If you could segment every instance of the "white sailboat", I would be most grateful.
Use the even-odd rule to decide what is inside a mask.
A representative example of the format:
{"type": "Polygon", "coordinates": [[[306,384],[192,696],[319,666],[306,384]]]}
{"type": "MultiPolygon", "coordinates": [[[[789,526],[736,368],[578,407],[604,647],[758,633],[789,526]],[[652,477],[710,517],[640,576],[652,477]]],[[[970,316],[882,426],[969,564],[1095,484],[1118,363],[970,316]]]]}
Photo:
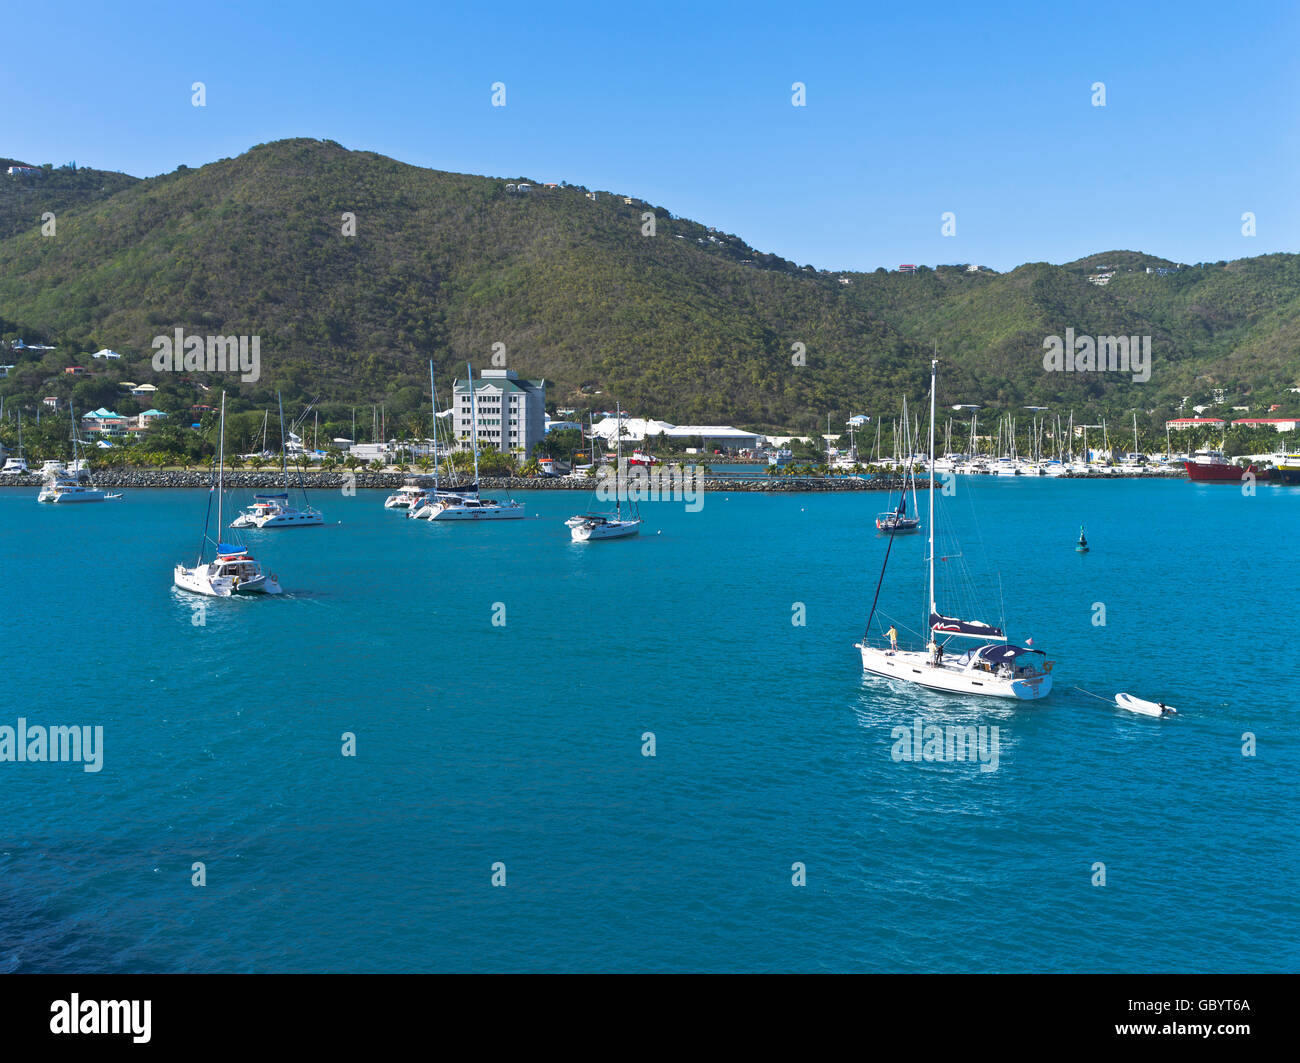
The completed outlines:
{"type": "MultiPolygon", "coordinates": [[[[100,502],[110,499],[121,499],[121,493],[110,495],[90,482],[84,485],[76,471],[53,469],[37,495],[38,502],[57,504],[100,502]]],[[[84,463],[79,459],[77,425],[74,408],[70,399],[69,408],[72,427],[73,461],[72,470],[83,469],[84,463]]]]}
{"type": "Polygon", "coordinates": [[[931,401],[928,567],[929,587],[927,617],[928,645],[923,649],[897,649],[893,636],[873,646],[870,633],[884,575],[884,565],[862,641],[853,645],[860,651],[863,668],[874,675],[946,692],[1032,701],[1046,696],[1052,688],[1051,663],[1043,661],[1043,652],[1010,644],[1002,629],[985,623],[945,616],[938,610],[935,592],[935,554],[934,433],[937,360],[932,361],[931,401]],[[946,644],[954,639],[970,639],[977,645],[960,653],[946,653],[946,644]]]}
{"type": "Polygon", "coordinates": [[[899,505],[895,508],[877,515],[876,526],[881,533],[896,534],[916,532],[920,529],[919,511],[916,503],[915,476],[915,463],[912,458],[914,450],[907,412],[906,396],[904,397],[902,422],[906,437],[903,447],[907,455],[904,461],[904,475],[899,505]],[[907,497],[909,480],[911,485],[913,515],[909,516],[907,510],[907,497]]]}
{"type": "Polygon", "coordinates": [[[30,471],[23,454],[21,409],[19,409],[17,418],[18,432],[18,451],[16,456],[11,456],[6,459],[3,466],[0,470],[0,475],[27,475],[30,471]]]}
{"type": "MultiPolygon", "coordinates": [[[[192,568],[179,563],[174,569],[174,583],[178,588],[197,594],[220,597],[252,593],[278,594],[282,591],[275,573],[266,574],[260,563],[250,556],[246,548],[220,541],[223,524],[225,392],[222,399],[219,444],[214,485],[217,497],[217,541],[210,540],[207,533],[207,514],[205,518],[204,534],[198,558],[192,568]],[[215,548],[213,560],[205,563],[203,558],[210,542],[215,548]]],[[[207,508],[210,515],[211,499],[207,508]]]]}
{"type": "MultiPolygon", "coordinates": [[[[255,528],[260,529],[324,525],[323,514],[306,502],[304,489],[304,504],[301,509],[290,502],[282,398],[277,390],[280,417],[282,468],[284,483],[284,491],[276,494],[255,494],[251,505],[245,508],[231,523],[232,529],[255,528]]],[[[264,446],[265,442],[265,425],[264,421],[264,446]]]]}
{"type": "Polygon", "coordinates": [[[568,519],[565,524],[570,528],[572,542],[585,542],[632,537],[638,534],[643,523],[635,502],[630,502],[631,516],[623,518],[619,482],[623,469],[621,455],[621,438],[622,432],[621,405],[616,405],[617,440],[614,485],[616,507],[613,515],[592,513],[577,515],[568,519]]]}
{"type": "Polygon", "coordinates": [[[470,393],[472,430],[471,439],[474,462],[474,476],[473,493],[465,492],[435,491],[435,495],[428,507],[427,519],[437,521],[476,521],[514,519],[522,519],[525,515],[524,504],[510,499],[502,500],[478,498],[479,484],[476,395],[472,373],[472,366],[468,366],[468,384],[470,393]]]}

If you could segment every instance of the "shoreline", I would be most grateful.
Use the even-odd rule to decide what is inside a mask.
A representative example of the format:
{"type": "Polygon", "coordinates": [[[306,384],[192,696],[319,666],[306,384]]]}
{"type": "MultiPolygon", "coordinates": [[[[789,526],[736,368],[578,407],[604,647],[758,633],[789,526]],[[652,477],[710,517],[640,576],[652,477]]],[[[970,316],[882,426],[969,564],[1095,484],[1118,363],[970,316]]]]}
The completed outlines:
{"type": "MultiPolygon", "coordinates": [[[[757,477],[738,479],[711,474],[698,481],[685,480],[686,485],[712,491],[767,493],[897,491],[902,485],[902,477],[880,477],[870,480],[842,477],[757,477]]],[[[103,470],[93,474],[94,485],[108,489],[207,488],[212,483],[209,470],[103,470]]],[[[433,476],[406,472],[357,471],[353,474],[341,471],[303,473],[300,485],[308,490],[339,490],[349,487],[359,490],[394,490],[411,480],[424,487],[433,487],[433,476]]],[[[536,490],[591,491],[597,487],[596,479],[561,477],[548,478],[484,477],[479,483],[483,490],[536,490]]],[[[226,470],[226,487],[270,492],[284,489],[282,473],[268,471],[226,470]]],[[[1033,481],[1057,479],[1086,480],[1187,480],[1186,476],[1092,473],[1057,477],[1016,477],[1033,481]]],[[[44,481],[38,473],[0,479],[0,488],[39,488],[44,481]]],[[[916,480],[916,490],[924,492],[928,481],[916,480]]],[[[989,476],[963,476],[959,479],[1003,479],[989,476]]],[[[661,484],[681,483],[665,474],[661,484]]],[[[291,479],[290,491],[300,484],[291,479]]]]}

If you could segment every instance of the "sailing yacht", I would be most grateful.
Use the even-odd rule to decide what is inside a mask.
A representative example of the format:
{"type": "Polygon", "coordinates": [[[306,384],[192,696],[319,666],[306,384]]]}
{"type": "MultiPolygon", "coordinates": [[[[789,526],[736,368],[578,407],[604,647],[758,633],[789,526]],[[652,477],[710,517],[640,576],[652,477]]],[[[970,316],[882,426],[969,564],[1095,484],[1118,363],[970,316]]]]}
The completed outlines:
{"type": "Polygon", "coordinates": [[[642,522],[635,502],[630,503],[631,514],[627,519],[623,518],[619,482],[622,477],[621,438],[622,432],[621,405],[616,405],[616,412],[618,430],[616,434],[617,443],[614,485],[616,505],[614,515],[590,513],[573,516],[566,521],[573,542],[586,542],[630,537],[639,534],[642,522]]]}
{"type": "MultiPolygon", "coordinates": [[[[39,491],[37,498],[38,502],[59,504],[93,502],[102,502],[109,498],[120,499],[121,493],[111,495],[91,483],[83,484],[78,473],[61,467],[49,470],[47,480],[39,491]]],[[[75,413],[70,400],[69,405],[72,428],[73,458],[73,470],[83,469],[84,463],[78,458],[78,440],[75,413]]]]}
{"type": "Polygon", "coordinates": [[[435,490],[434,498],[427,506],[427,519],[449,521],[474,521],[512,519],[522,519],[525,515],[524,504],[511,499],[502,500],[478,498],[479,484],[476,393],[472,373],[472,366],[468,366],[468,383],[470,394],[472,431],[471,440],[474,462],[474,479],[472,490],[444,491],[435,490]]]}
{"type": "Polygon", "coordinates": [[[266,574],[260,563],[251,556],[246,548],[220,542],[223,525],[225,392],[222,399],[219,443],[214,486],[217,498],[217,541],[210,540],[207,533],[207,519],[212,504],[209,499],[200,554],[192,568],[179,563],[174,569],[174,585],[192,593],[218,597],[230,597],[235,594],[261,593],[280,594],[281,588],[275,573],[266,574]],[[210,541],[215,548],[214,559],[205,563],[203,556],[210,541]]]}
{"type": "MultiPolygon", "coordinates": [[[[281,432],[281,450],[284,491],[276,494],[254,494],[252,505],[245,508],[231,523],[232,528],[255,528],[260,529],[324,525],[323,514],[306,502],[304,489],[304,505],[302,509],[290,503],[282,398],[277,390],[281,432]]],[[[264,444],[265,440],[265,425],[264,421],[264,444]]]]}
{"type": "Polygon", "coordinates": [[[869,639],[885,569],[884,564],[862,641],[853,645],[860,651],[863,668],[872,674],[940,691],[1021,700],[1035,700],[1046,696],[1052,688],[1051,664],[1042,660],[1043,652],[1010,644],[1002,629],[983,622],[949,617],[939,612],[935,596],[934,447],[935,402],[938,359],[932,361],[931,399],[928,567],[929,583],[927,622],[929,641],[926,649],[896,649],[891,641],[872,646],[869,639]],[[960,653],[946,653],[947,643],[955,639],[970,639],[976,645],[960,653]]]}
{"type": "Polygon", "coordinates": [[[30,471],[23,454],[21,408],[18,413],[18,451],[17,456],[11,456],[6,459],[3,466],[0,470],[0,475],[27,475],[30,471]]]}
{"type": "MultiPolygon", "coordinates": [[[[890,534],[909,533],[919,531],[920,523],[918,515],[908,516],[907,509],[908,484],[910,479],[914,514],[919,512],[916,504],[915,481],[915,462],[911,456],[905,462],[903,486],[899,504],[896,509],[877,515],[875,523],[879,530],[890,534]]],[[[908,437],[905,441],[905,447],[910,456],[913,449],[910,427],[904,428],[908,437]]],[[[904,426],[909,426],[907,411],[906,397],[904,397],[902,422],[904,426]]]]}

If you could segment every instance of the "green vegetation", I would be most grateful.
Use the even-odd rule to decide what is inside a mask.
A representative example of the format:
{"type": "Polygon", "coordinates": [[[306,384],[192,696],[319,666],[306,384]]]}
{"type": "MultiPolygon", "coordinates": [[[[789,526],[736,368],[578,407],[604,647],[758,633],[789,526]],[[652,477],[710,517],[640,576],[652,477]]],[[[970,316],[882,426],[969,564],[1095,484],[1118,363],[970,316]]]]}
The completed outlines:
{"type": "MultiPolygon", "coordinates": [[[[258,146],[238,157],[145,180],[91,170],[48,170],[42,177],[0,178],[0,337],[58,344],[55,353],[13,352],[2,358],[17,367],[0,385],[7,409],[21,408],[27,422],[45,395],[74,401],[79,413],[103,405],[127,416],[154,406],[169,413],[170,436],[150,436],[149,448],[199,461],[185,428],[230,391],[230,450],[261,449],[261,416],[282,389],[289,412],[319,401],[320,439],[373,437],[371,404],[383,404],[387,438],[429,435],[428,359],[435,359],[443,405],[465,360],[486,368],[498,342],[521,375],[547,378],[549,401],[584,412],[614,406],[681,423],[722,423],[816,435],[856,411],[890,418],[903,394],[923,395],[934,344],[944,365],[940,403],[973,402],[1022,417],[1026,403],[1124,428],[1136,408],[1144,434],[1163,439],[1163,425],[1186,395],[1185,413],[1223,388],[1224,406],[1248,405],[1253,416],[1300,411],[1300,397],[1286,390],[1300,382],[1300,256],[1284,254],[1185,267],[1162,277],[1144,270],[1174,264],[1137,252],[1110,251],[1064,265],[1026,264],[1004,275],[944,265],[912,274],[823,272],[794,264],[652,205],[574,186],[510,193],[505,180],[430,171],[328,142],[299,139],[258,146]],[[263,375],[248,384],[235,375],[154,373],[151,339],[179,327],[191,334],[260,335],[263,375]],[[1149,384],[1111,373],[1044,373],[1042,340],[1069,327],[1088,335],[1152,335],[1154,364],[1149,384]],[[119,385],[125,380],[159,387],[143,405],[119,385]],[[89,353],[105,345],[124,354],[121,362],[91,362],[89,353]],[[57,235],[42,236],[39,218],[48,209],[57,215],[57,235]],[[1086,278],[1104,267],[1119,270],[1105,288],[1086,278]],[[656,236],[640,235],[644,210],[656,214],[656,236]],[[791,364],[795,342],[806,346],[806,365],[791,364]],[[356,236],[343,236],[344,213],[355,214],[356,236]],[[62,373],[71,364],[92,370],[81,378],[62,373]]],[[[567,460],[575,447],[559,444],[550,451],[567,460]]]]}

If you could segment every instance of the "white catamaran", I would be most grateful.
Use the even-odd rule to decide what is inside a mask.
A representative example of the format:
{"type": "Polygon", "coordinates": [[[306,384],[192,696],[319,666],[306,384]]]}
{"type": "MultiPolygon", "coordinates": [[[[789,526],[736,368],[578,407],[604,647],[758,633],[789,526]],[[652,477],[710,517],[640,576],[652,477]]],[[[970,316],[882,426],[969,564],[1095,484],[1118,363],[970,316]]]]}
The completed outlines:
{"type": "Polygon", "coordinates": [[[199,556],[192,568],[179,563],[174,569],[174,583],[178,588],[197,594],[220,597],[252,593],[279,594],[281,589],[275,574],[267,575],[259,562],[250,556],[246,548],[221,542],[224,487],[224,443],[225,395],[223,391],[222,400],[219,445],[214,479],[218,510],[216,527],[218,539],[214,544],[215,555],[212,561],[204,563],[203,557],[210,542],[207,523],[211,505],[211,491],[199,556]]]}
{"type": "Polygon", "coordinates": [[[261,529],[323,525],[324,521],[322,513],[307,502],[305,488],[300,487],[304,493],[302,509],[293,505],[290,500],[287,466],[287,453],[282,400],[277,390],[280,418],[283,483],[284,491],[276,494],[255,494],[251,505],[245,508],[231,523],[232,529],[253,528],[261,529]]]}
{"type": "Polygon", "coordinates": [[[37,498],[38,502],[57,504],[96,502],[122,498],[121,494],[110,494],[95,486],[86,471],[87,483],[82,483],[80,471],[85,467],[84,461],[79,457],[77,425],[74,408],[70,399],[69,408],[72,428],[73,462],[71,470],[57,467],[50,470],[47,480],[39,491],[37,498]]]}
{"type": "MultiPolygon", "coordinates": [[[[621,455],[621,438],[623,429],[621,417],[621,405],[616,405],[617,440],[616,461],[613,479],[616,504],[614,514],[599,514],[590,512],[569,518],[565,523],[570,529],[572,542],[586,542],[630,537],[639,534],[642,522],[635,502],[630,502],[630,516],[625,519],[622,513],[620,482],[624,473],[621,455]]],[[[594,430],[592,434],[594,444],[594,430]]]]}
{"type": "Polygon", "coordinates": [[[853,644],[860,651],[863,669],[878,676],[946,692],[1032,701],[1046,696],[1052,688],[1051,663],[1043,661],[1043,651],[1012,645],[1001,629],[982,622],[944,616],[937,608],[935,592],[935,514],[934,472],[935,401],[938,359],[932,361],[929,472],[929,532],[927,556],[929,583],[927,619],[928,645],[922,649],[897,649],[895,630],[890,627],[890,637],[873,646],[870,632],[889,555],[888,548],[862,642],[853,644]],[[946,652],[947,643],[954,639],[970,639],[977,645],[962,652],[946,652]]]}

